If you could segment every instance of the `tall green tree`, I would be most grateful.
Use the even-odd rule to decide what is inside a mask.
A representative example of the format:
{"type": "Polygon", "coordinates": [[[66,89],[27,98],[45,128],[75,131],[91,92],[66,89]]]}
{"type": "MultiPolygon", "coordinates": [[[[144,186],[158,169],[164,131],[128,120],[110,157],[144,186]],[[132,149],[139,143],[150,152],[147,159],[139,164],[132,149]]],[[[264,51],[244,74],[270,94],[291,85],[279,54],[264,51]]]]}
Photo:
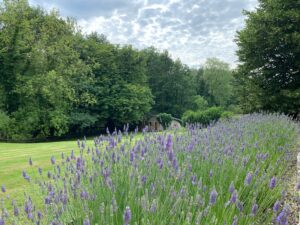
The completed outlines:
{"type": "Polygon", "coordinates": [[[191,70],[187,66],[182,64],[179,60],[174,61],[166,50],[162,54],[153,48],[148,48],[143,51],[143,53],[147,59],[146,65],[148,77],[149,86],[153,94],[155,103],[152,110],[152,113],[167,113],[171,114],[176,117],[181,117],[184,111],[188,109],[190,104],[192,100],[192,96],[196,94],[191,70]]]}
{"type": "Polygon", "coordinates": [[[78,81],[84,81],[88,70],[83,61],[81,61],[74,45],[75,29],[74,21],[61,19],[56,11],[48,13],[40,8],[36,8],[30,7],[28,2],[24,0],[5,0],[1,7],[0,20],[1,24],[0,43],[0,60],[3,66],[1,67],[0,74],[1,83],[5,93],[5,101],[3,110],[7,112],[12,119],[10,124],[13,128],[12,137],[21,139],[34,137],[39,138],[51,136],[60,136],[66,134],[69,130],[69,116],[73,106],[79,101],[86,101],[80,96],[84,93],[79,93],[75,86],[78,81]]]}
{"type": "Polygon", "coordinates": [[[145,61],[140,52],[129,46],[125,46],[121,47],[110,44],[103,36],[94,33],[87,36],[85,40],[82,40],[79,49],[82,60],[91,68],[93,77],[95,83],[89,87],[90,92],[96,97],[96,104],[91,107],[90,106],[84,111],[89,111],[91,115],[97,116],[95,126],[102,127],[108,126],[112,128],[128,123],[137,123],[143,120],[145,115],[150,111],[153,102],[152,95],[147,83],[147,76],[145,68],[145,61]]]}
{"type": "Polygon", "coordinates": [[[232,95],[233,91],[232,80],[233,82],[233,77],[232,72],[230,69],[229,64],[223,62],[216,58],[211,58],[206,60],[206,62],[204,66],[203,79],[207,87],[208,92],[207,90],[209,96],[207,97],[210,104],[211,105],[223,106],[224,107],[228,106],[231,102],[232,95]]]}
{"type": "MultiPolygon", "coordinates": [[[[259,5],[255,11],[251,12],[244,12],[247,17],[245,28],[238,32],[236,41],[239,47],[237,52],[240,63],[238,69],[239,77],[238,75],[239,82],[246,87],[240,91],[247,90],[251,99],[256,98],[252,106],[249,110],[252,111],[258,108],[264,110],[279,111],[296,115],[300,110],[300,19],[300,3],[296,0],[259,0],[259,5]]],[[[241,103],[246,108],[250,108],[244,105],[248,99],[246,96],[241,103]]]]}

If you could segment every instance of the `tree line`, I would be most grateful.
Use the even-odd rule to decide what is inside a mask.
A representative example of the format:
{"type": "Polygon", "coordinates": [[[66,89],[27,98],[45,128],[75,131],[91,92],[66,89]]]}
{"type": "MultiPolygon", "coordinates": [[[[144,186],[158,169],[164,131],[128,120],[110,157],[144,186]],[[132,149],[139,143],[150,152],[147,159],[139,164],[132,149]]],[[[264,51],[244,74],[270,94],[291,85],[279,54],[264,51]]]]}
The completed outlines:
{"type": "MultiPolygon", "coordinates": [[[[30,6],[26,0],[5,0],[1,6],[0,19],[0,130],[1,138],[16,139],[25,139],[53,137],[58,137],[70,134],[80,134],[87,133],[107,127],[120,127],[127,123],[136,125],[150,115],[160,113],[168,113],[179,119],[185,111],[189,109],[196,95],[202,95],[209,99],[210,104],[228,105],[230,101],[223,93],[216,93],[219,85],[217,76],[209,75],[210,71],[202,69],[192,69],[185,65],[179,60],[173,60],[167,51],[161,52],[152,47],[141,50],[134,49],[131,45],[122,46],[112,44],[102,35],[95,33],[84,35],[76,25],[76,21],[69,19],[62,19],[57,11],[46,12],[43,8],[30,6]]],[[[214,62],[220,65],[230,78],[231,73],[228,65],[217,60],[213,59],[208,61],[207,67],[211,67],[211,71],[215,70],[214,62]]],[[[226,91],[231,92],[226,85],[226,91]]]]}
{"type": "Polygon", "coordinates": [[[134,127],[151,115],[166,113],[181,119],[186,112],[205,110],[209,107],[219,107],[237,113],[250,112],[260,110],[280,111],[293,114],[299,113],[299,25],[299,5],[293,4],[294,0],[284,1],[260,1],[260,7],[254,13],[247,12],[246,27],[237,34],[239,64],[237,69],[231,70],[228,64],[215,58],[210,59],[199,69],[190,68],[178,59],[174,60],[166,50],[162,52],[152,47],[139,50],[129,45],[118,45],[110,43],[105,36],[97,33],[83,34],[73,18],[62,19],[56,10],[48,12],[40,7],[30,6],[27,0],[4,0],[0,7],[0,138],[14,140],[39,139],[88,134],[101,131],[107,127],[111,129],[128,124],[134,127]],[[279,33],[283,38],[277,38],[279,33]]]}

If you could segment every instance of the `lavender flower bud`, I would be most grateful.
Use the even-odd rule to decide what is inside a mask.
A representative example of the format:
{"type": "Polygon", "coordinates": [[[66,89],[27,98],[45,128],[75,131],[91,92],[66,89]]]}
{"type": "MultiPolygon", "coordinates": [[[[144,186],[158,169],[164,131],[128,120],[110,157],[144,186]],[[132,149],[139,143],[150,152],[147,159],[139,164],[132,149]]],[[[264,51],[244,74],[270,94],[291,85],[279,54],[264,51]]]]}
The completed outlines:
{"type": "Polygon", "coordinates": [[[53,166],[56,162],[56,160],[54,156],[52,156],[51,159],[51,163],[53,166]]]}
{"type": "Polygon", "coordinates": [[[235,190],[233,182],[232,181],[229,188],[229,192],[232,194],[234,191],[235,190]]]}
{"type": "Polygon", "coordinates": [[[271,181],[270,179],[269,187],[270,189],[274,189],[276,185],[276,178],[274,177],[272,177],[271,181]]]}
{"type": "Polygon", "coordinates": [[[125,210],[124,217],[124,219],[125,225],[129,225],[129,223],[131,219],[131,212],[130,207],[127,206],[125,210]]]}
{"type": "Polygon", "coordinates": [[[238,219],[235,215],[232,225],[238,225],[238,219]]]}
{"type": "Polygon", "coordinates": [[[4,185],[2,185],[1,190],[4,194],[6,191],[6,189],[4,185]]]}
{"type": "Polygon", "coordinates": [[[17,217],[19,216],[19,210],[17,206],[14,206],[14,216],[17,217]]]}
{"type": "Polygon", "coordinates": [[[171,151],[173,148],[172,135],[169,134],[167,138],[167,140],[165,148],[167,151],[171,151]]]}
{"type": "Polygon", "coordinates": [[[296,187],[296,190],[299,191],[300,191],[300,182],[299,182],[296,187]]]}
{"type": "Polygon", "coordinates": [[[251,214],[253,216],[255,216],[257,213],[258,206],[255,202],[252,207],[251,214]]]}
{"type": "Polygon", "coordinates": [[[42,213],[39,211],[38,211],[37,215],[39,220],[41,220],[43,217],[42,213]]]}
{"type": "Polygon", "coordinates": [[[273,207],[273,211],[276,212],[278,212],[280,206],[280,202],[277,200],[274,205],[273,207]]]}
{"type": "Polygon", "coordinates": [[[230,198],[231,203],[236,203],[238,196],[236,189],[232,194],[231,196],[231,200],[230,198]]]}
{"type": "Polygon", "coordinates": [[[216,190],[214,189],[210,194],[210,204],[212,205],[216,203],[217,198],[218,194],[216,190]]]}
{"type": "Polygon", "coordinates": [[[278,224],[281,225],[288,225],[288,220],[287,216],[288,217],[287,213],[283,210],[278,216],[277,219],[278,224]]]}
{"type": "Polygon", "coordinates": [[[247,173],[244,183],[245,186],[251,185],[250,184],[252,180],[252,173],[251,172],[248,172],[248,175],[247,173]]]}
{"type": "Polygon", "coordinates": [[[83,225],[90,225],[90,222],[88,218],[87,218],[83,221],[83,225]]]}

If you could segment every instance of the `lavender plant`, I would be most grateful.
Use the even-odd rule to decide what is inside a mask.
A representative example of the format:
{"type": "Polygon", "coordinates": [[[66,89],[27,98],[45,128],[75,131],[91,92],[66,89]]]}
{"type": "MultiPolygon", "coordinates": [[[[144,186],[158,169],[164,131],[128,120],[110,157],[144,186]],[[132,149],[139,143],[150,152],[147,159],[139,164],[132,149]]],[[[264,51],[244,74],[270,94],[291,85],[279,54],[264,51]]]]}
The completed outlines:
{"type": "MultiPolygon", "coordinates": [[[[40,177],[35,182],[25,170],[22,174],[24,178],[34,186],[39,185],[41,201],[33,202],[32,197],[27,194],[23,205],[5,196],[6,189],[3,183],[1,196],[3,196],[0,224],[131,224],[267,224],[271,222],[279,224],[286,224],[289,213],[288,205],[282,205],[286,186],[284,174],[291,159],[297,134],[297,126],[287,116],[254,114],[230,121],[223,121],[203,129],[197,125],[190,125],[186,131],[170,131],[163,133],[147,133],[145,129],[141,138],[135,138],[135,133],[128,134],[127,129],[104,136],[96,137],[93,146],[87,146],[85,140],[78,140],[79,156],[72,151],[69,155],[63,153],[60,159],[50,158],[54,170],[46,172],[37,167],[40,177]],[[11,201],[12,213],[6,210],[4,201],[11,201]]],[[[34,166],[34,156],[28,160],[30,167],[34,166]]]]}

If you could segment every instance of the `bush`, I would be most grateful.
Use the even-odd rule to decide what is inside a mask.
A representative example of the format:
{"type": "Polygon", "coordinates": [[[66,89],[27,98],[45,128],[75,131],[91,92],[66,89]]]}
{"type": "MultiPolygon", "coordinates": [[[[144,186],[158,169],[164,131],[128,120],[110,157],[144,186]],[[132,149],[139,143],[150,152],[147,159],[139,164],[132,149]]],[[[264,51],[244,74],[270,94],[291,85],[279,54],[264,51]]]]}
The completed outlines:
{"type": "Polygon", "coordinates": [[[169,127],[171,123],[172,119],[172,115],[170,114],[165,113],[161,113],[157,115],[157,118],[160,123],[164,128],[165,129],[169,127]]]}
{"type": "Polygon", "coordinates": [[[216,121],[221,118],[222,113],[224,112],[222,107],[212,107],[203,111],[199,111],[193,112],[195,111],[186,111],[188,112],[184,113],[183,118],[182,118],[185,123],[200,123],[204,125],[207,125],[213,121],[216,121]]]}
{"type": "Polygon", "coordinates": [[[184,123],[192,121],[196,120],[195,119],[195,112],[191,110],[186,111],[183,115],[182,118],[182,119],[184,123]]]}
{"type": "Polygon", "coordinates": [[[233,112],[229,111],[224,111],[221,116],[221,119],[227,119],[232,118],[235,114],[233,112]]]}

